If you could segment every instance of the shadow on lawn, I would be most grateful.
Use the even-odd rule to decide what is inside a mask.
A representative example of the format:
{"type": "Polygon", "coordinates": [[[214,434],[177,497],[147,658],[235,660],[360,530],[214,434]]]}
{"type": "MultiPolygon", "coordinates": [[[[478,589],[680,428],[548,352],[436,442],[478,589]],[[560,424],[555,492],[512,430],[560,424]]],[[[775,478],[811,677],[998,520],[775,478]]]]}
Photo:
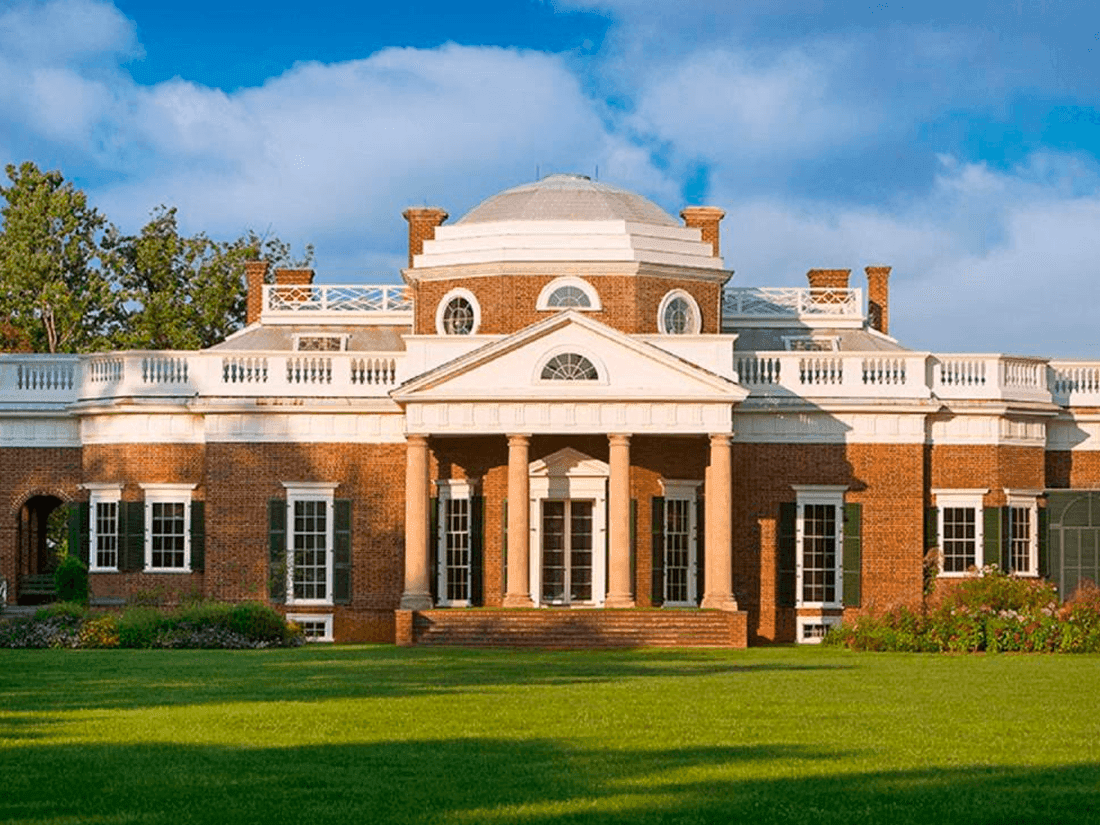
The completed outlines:
{"type": "Polygon", "coordinates": [[[0,798],[0,821],[139,821],[147,825],[192,823],[352,823],[521,822],[534,824],[568,822],[645,823],[649,822],[858,823],[1027,823],[1093,821],[1100,815],[1100,765],[1090,764],[1051,769],[963,767],[906,771],[813,775],[842,754],[781,746],[678,748],[638,751],[573,749],[545,740],[454,739],[273,749],[161,745],[29,746],[0,755],[6,787],[0,798]]]}
{"type": "Polygon", "coordinates": [[[672,650],[648,651],[555,651],[400,648],[382,646],[353,648],[319,647],[297,650],[247,651],[146,651],[142,650],[22,651],[12,656],[0,676],[0,706],[9,711],[55,711],[77,709],[116,709],[232,702],[310,701],[458,693],[515,685],[534,686],[718,675],[755,674],[847,669],[853,665],[834,661],[747,661],[728,651],[672,650]]]}

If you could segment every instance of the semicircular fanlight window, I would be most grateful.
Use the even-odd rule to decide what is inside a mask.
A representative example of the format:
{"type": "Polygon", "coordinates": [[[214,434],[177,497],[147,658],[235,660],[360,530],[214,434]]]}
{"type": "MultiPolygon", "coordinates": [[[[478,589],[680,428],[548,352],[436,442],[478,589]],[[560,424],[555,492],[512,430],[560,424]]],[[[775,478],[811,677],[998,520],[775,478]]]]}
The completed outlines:
{"type": "Polygon", "coordinates": [[[551,308],[590,308],[592,304],[589,295],[579,287],[574,285],[565,285],[553,290],[547,301],[547,305],[551,308]]]}
{"type": "Polygon", "coordinates": [[[568,381],[585,380],[598,380],[598,373],[590,360],[576,353],[562,353],[551,358],[544,367],[541,374],[542,380],[564,380],[568,381]]]}

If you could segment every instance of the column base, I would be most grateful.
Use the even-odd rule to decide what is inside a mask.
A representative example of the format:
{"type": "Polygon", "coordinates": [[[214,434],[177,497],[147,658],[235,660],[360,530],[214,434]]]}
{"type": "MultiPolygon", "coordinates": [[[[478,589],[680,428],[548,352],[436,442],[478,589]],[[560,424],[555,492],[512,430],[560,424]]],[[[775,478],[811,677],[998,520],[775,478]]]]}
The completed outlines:
{"type": "Polygon", "coordinates": [[[534,604],[529,595],[523,594],[506,594],[502,602],[502,606],[506,608],[533,608],[534,604]]]}
{"type": "Polygon", "coordinates": [[[415,611],[432,609],[433,605],[430,594],[423,594],[407,593],[402,595],[399,609],[415,611]]]}
{"type": "Polygon", "coordinates": [[[736,601],[730,596],[724,595],[705,595],[700,604],[700,608],[705,609],[714,609],[732,612],[740,610],[736,601]]]}
{"type": "Polygon", "coordinates": [[[636,606],[633,598],[628,594],[608,594],[604,603],[604,607],[614,609],[633,608],[636,606]]]}

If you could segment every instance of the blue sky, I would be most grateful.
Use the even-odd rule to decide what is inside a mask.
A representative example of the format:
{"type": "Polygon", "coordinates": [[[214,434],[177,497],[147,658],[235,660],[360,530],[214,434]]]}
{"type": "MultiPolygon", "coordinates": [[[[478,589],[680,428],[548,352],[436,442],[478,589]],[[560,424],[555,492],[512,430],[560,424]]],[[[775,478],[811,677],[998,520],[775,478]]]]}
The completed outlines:
{"type": "Polygon", "coordinates": [[[1100,4],[1073,0],[970,0],[885,3],[832,0],[687,0],[660,4],[638,0],[495,0],[478,3],[267,2],[198,0],[185,4],[123,0],[9,0],[0,7],[0,161],[62,169],[123,231],[136,231],[157,204],[176,205],[185,231],[232,238],[249,229],[316,246],[318,278],[326,282],[397,281],[405,254],[404,206],[441,205],[455,218],[498,190],[556,170],[583,172],[643,193],[675,215],[688,202],[724,207],[723,251],[736,285],[802,285],[809,267],[852,267],[855,286],[866,264],[892,264],[892,330],[906,345],[937,351],[1000,351],[1100,358],[1100,326],[1096,322],[1100,246],[1100,4]]]}

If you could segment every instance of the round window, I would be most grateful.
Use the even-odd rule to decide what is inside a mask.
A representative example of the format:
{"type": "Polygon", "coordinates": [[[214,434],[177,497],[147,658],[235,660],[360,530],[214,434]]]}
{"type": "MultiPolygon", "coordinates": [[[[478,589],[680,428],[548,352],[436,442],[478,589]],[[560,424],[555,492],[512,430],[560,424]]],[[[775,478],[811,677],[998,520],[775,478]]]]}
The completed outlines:
{"type": "Polygon", "coordinates": [[[451,299],[447,304],[442,317],[442,327],[445,334],[454,335],[467,335],[472,333],[475,325],[475,316],[473,307],[467,298],[459,296],[451,299]]]}

